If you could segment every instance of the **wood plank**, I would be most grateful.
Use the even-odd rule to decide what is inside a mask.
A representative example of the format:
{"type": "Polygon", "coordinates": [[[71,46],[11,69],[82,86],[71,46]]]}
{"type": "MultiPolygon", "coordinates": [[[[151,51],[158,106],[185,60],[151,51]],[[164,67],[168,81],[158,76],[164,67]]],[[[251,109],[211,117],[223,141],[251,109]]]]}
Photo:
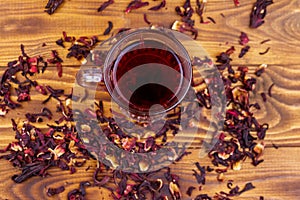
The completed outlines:
{"type": "MultiPolygon", "coordinates": [[[[167,3],[167,9],[157,12],[151,12],[144,8],[136,10],[131,13],[127,14],[123,12],[129,1],[122,0],[110,7],[102,13],[95,12],[100,2],[95,0],[87,1],[78,1],[66,2],[54,15],[50,16],[43,12],[44,1],[37,2],[30,0],[26,0],[21,2],[1,3],[0,10],[2,17],[0,19],[0,35],[2,39],[0,43],[0,66],[5,66],[7,62],[16,58],[19,54],[19,46],[22,42],[30,54],[35,55],[39,54],[44,55],[49,55],[51,49],[58,49],[63,58],[68,52],[55,45],[55,41],[61,37],[61,32],[66,31],[71,35],[80,36],[85,35],[89,36],[97,34],[101,35],[107,26],[107,21],[111,20],[114,24],[114,30],[124,27],[144,27],[146,25],[142,18],[142,14],[147,12],[149,19],[155,24],[159,24],[169,28],[172,22],[179,19],[174,12],[174,7],[179,4],[175,1],[171,1],[167,3]],[[41,47],[43,42],[47,43],[46,47],[41,47]]],[[[211,0],[207,5],[205,16],[214,17],[218,24],[199,24],[199,19],[195,14],[196,26],[199,30],[199,36],[198,41],[206,50],[213,57],[225,50],[232,45],[236,45],[237,51],[233,56],[233,64],[259,64],[263,63],[274,64],[296,64],[300,63],[300,59],[298,55],[300,48],[300,36],[299,31],[300,16],[297,8],[298,4],[298,0],[276,2],[268,8],[268,13],[265,24],[257,29],[252,29],[248,28],[249,16],[253,3],[249,1],[242,3],[240,7],[236,8],[232,2],[225,3],[219,0],[211,0]],[[238,40],[241,30],[249,34],[251,49],[244,59],[236,59],[241,48],[238,44],[238,40]],[[270,52],[262,56],[257,53],[262,52],[268,47],[271,47],[270,52]],[[271,38],[271,42],[260,46],[260,41],[271,38]],[[226,17],[222,18],[219,13],[223,13],[226,17]]],[[[65,63],[71,65],[79,65],[79,63],[73,59],[66,59],[65,63]]],[[[107,37],[100,36],[100,39],[106,39],[107,37]]],[[[157,2],[150,2],[153,5],[157,2]]]]}
{"type": "MultiPolygon", "coordinates": [[[[223,183],[217,182],[215,173],[207,173],[206,184],[201,191],[194,190],[193,195],[204,193],[211,195],[222,190],[227,191],[226,184],[227,180],[234,180],[234,183],[241,187],[248,182],[252,182],[256,188],[243,194],[238,198],[233,199],[257,200],[260,196],[264,196],[266,200],[277,199],[292,199],[300,194],[298,184],[300,180],[299,158],[300,148],[291,148],[267,149],[264,156],[266,161],[254,168],[248,161],[243,164],[242,170],[238,171],[230,171],[225,174],[225,179],[223,183]]],[[[67,191],[53,198],[58,199],[65,199],[68,192],[73,189],[78,187],[80,182],[88,180],[92,182],[92,175],[96,165],[96,161],[88,161],[82,168],[77,168],[77,172],[72,175],[67,171],[63,171],[59,169],[50,169],[50,175],[45,178],[35,177],[28,180],[22,184],[15,184],[9,177],[20,172],[6,163],[8,162],[0,159],[0,191],[2,199],[53,199],[46,196],[46,192],[47,188],[52,187],[65,186],[67,191]],[[90,170],[84,171],[88,166],[90,166],[90,170]]],[[[199,158],[196,149],[192,154],[186,157],[180,162],[175,165],[171,165],[172,171],[176,174],[180,175],[180,184],[183,195],[183,199],[191,199],[184,193],[190,185],[197,186],[195,179],[192,175],[192,169],[196,169],[194,163],[198,161],[204,166],[211,165],[209,158],[199,158]]],[[[95,198],[110,199],[108,193],[105,189],[91,188],[87,188],[87,199],[95,199],[95,198]]]]}

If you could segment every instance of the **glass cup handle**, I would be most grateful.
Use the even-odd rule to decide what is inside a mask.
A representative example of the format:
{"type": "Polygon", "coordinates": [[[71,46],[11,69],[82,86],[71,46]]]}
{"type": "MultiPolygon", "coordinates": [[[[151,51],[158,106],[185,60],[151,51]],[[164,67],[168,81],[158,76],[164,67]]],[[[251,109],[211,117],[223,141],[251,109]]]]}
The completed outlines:
{"type": "Polygon", "coordinates": [[[94,49],[93,49],[87,57],[85,63],[83,63],[76,75],[76,81],[79,86],[90,89],[95,88],[96,85],[102,82],[103,82],[103,66],[108,52],[111,48],[118,40],[115,36],[104,41],[94,49]]]}

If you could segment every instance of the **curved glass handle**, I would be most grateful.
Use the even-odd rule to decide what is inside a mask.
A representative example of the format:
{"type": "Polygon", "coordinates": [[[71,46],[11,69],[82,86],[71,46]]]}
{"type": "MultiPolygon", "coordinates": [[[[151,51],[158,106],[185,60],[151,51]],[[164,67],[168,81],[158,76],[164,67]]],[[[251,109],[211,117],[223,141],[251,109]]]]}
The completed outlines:
{"type": "Polygon", "coordinates": [[[86,59],[86,61],[77,73],[76,76],[76,81],[78,85],[87,88],[91,89],[96,87],[96,85],[103,81],[103,66],[108,52],[114,44],[117,40],[118,41],[116,37],[113,37],[103,41],[93,50],[91,52],[86,59]]]}

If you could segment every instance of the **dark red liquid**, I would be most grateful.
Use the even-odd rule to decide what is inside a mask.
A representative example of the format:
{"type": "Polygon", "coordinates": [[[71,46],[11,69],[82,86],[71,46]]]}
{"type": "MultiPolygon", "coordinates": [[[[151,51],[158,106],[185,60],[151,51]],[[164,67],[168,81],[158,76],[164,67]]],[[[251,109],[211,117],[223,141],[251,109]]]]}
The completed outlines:
{"type": "Polygon", "coordinates": [[[153,105],[159,104],[166,109],[175,105],[178,101],[177,95],[183,83],[183,79],[184,75],[182,67],[183,59],[181,58],[163,44],[158,42],[150,41],[145,41],[142,43],[137,43],[130,46],[123,50],[119,57],[114,62],[111,76],[111,80],[113,83],[115,92],[118,96],[119,100],[126,104],[132,113],[137,113],[148,114],[149,110],[154,109],[153,105]]]}

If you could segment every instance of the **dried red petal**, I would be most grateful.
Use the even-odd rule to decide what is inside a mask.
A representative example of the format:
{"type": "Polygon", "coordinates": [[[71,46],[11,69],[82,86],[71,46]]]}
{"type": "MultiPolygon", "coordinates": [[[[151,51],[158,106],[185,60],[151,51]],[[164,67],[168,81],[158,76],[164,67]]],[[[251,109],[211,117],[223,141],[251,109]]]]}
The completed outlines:
{"type": "Polygon", "coordinates": [[[46,10],[44,11],[46,12],[50,15],[54,13],[63,2],[63,0],[49,0],[46,6],[45,7],[46,10]]]}
{"type": "Polygon", "coordinates": [[[257,0],[253,7],[250,17],[250,27],[252,28],[256,28],[260,26],[264,23],[264,19],[267,13],[266,7],[274,3],[273,2],[272,0],[257,0]]]}
{"type": "Polygon", "coordinates": [[[104,10],[110,5],[114,3],[114,0],[109,0],[107,1],[102,4],[101,5],[97,10],[98,12],[102,12],[104,10]]]}
{"type": "Polygon", "coordinates": [[[128,13],[132,11],[133,10],[141,8],[149,5],[149,2],[142,2],[142,0],[134,0],[130,2],[127,7],[125,11],[125,13],[128,13]]]}
{"type": "Polygon", "coordinates": [[[244,46],[245,45],[249,42],[249,39],[246,33],[242,32],[241,31],[240,39],[239,43],[244,46]]]}
{"type": "Polygon", "coordinates": [[[237,7],[240,6],[240,4],[239,0],[233,0],[236,7],[237,5],[237,7]]]}
{"type": "Polygon", "coordinates": [[[162,1],[159,5],[155,6],[152,7],[147,10],[149,10],[156,11],[161,9],[165,7],[166,5],[166,0],[162,0],[162,1]]]}

